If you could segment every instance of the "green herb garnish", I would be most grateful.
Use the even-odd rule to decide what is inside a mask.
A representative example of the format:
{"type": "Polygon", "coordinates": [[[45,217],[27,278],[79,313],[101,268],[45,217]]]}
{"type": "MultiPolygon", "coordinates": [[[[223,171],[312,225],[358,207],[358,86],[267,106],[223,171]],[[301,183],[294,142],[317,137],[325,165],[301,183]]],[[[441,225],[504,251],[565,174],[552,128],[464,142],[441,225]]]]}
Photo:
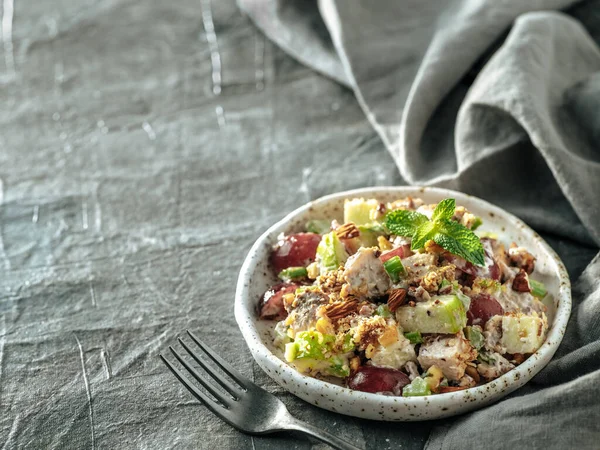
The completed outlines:
{"type": "Polygon", "coordinates": [[[438,203],[430,221],[426,216],[415,211],[399,210],[392,211],[385,216],[385,226],[394,234],[412,238],[411,248],[413,251],[423,248],[428,240],[432,240],[446,250],[474,264],[481,266],[485,266],[484,251],[480,239],[471,230],[455,221],[451,220],[455,210],[456,204],[455,199],[449,198],[438,203]]]}

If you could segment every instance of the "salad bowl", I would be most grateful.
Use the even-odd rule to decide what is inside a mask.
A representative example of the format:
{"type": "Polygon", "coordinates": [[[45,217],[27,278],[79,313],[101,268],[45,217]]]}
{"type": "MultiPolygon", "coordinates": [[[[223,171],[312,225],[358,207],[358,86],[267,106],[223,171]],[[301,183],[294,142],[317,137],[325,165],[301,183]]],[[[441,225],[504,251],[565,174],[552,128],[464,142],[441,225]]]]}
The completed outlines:
{"type": "Polygon", "coordinates": [[[316,406],[351,416],[386,421],[411,421],[436,419],[455,415],[482,407],[498,400],[524,385],[550,361],[562,340],[571,311],[571,298],[570,283],[566,269],[558,256],[539,235],[519,219],[500,208],[475,197],[446,189],[423,187],[373,187],[337,193],[320,198],[297,209],[269,228],[253,245],[244,262],[239,275],[235,299],[235,317],[253,358],[268,375],[289,392],[316,406]],[[451,198],[484,220],[480,230],[497,235],[499,240],[505,243],[514,242],[529,249],[536,256],[536,273],[549,292],[544,299],[549,325],[547,336],[540,348],[521,364],[498,378],[482,385],[458,391],[419,397],[403,397],[356,391],[343,386],[333,380],[318,379],[302,374],[285,362],[283,352],[273,344],[272,333],[273,321],[258,320],[258,305],[264,292],[278,281],[269,264],[269,257],[279,234],[302,231],[306,222],[313,219],[331,218],[341,220],[345,199],[359,198],[376,198],[384,202],[408,196],[422,199],[427,203],[436,203],[446,198],[451,198]]]}

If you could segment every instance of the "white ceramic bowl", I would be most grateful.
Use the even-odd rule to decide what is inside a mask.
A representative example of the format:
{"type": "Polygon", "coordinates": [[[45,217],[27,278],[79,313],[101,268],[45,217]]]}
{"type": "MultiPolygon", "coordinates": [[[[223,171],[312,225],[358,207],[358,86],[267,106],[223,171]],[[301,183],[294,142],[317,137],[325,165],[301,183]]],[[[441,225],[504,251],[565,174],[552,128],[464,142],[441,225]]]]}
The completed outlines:
{"type": "Polygon", "coordinates": [[[392,421],[410,421],[442,418],[480,408],[501,398],[525,384],[549,362],[562,340],[571,310],[570,282],[565,267],[555,252],[531,229],[513,215],[480,199],[458,192],[435,188],[403,187],[376,187],[337,193],[319,199],[302,206],[268,229],[253,245],[240,271],[235,298],[235,317],[252,355],[264,371],[284,388],[308,402],[320,407],[343,414],[370,419],[392,421]],[[269,336],[269,328],[274,322],[257,320],[257,305],[265,291],[277,281],[268,263],[271,248],[280,232],[301,232],[307,220],[322,218],[342,220],[344,199],[353,197],[376,198],[382,201],[391,201],[406,196],[420,197],[427,203],[435,203],[447,197],[455,198],[458,205],[462,205],[483,219],[481,230],[495,232],[506,245],[513,241],[525,247],[537,257],[535,276],[544,282],[550,294],[546,298],[550,327],[546,341],[537,352],[516,368],[495,380],[480,386],[456,392],[420,397],[407,398],[360,392],[300,374],[285,362],[280,351],[273,346],[269,336]]]}

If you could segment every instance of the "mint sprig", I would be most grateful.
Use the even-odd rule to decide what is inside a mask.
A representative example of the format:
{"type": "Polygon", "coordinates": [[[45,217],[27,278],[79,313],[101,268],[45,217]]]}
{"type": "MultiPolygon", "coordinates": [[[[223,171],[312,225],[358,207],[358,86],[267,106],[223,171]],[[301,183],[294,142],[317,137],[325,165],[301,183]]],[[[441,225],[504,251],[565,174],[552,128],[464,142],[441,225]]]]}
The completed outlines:
{"type": "Polygon", "coordinates": [[[415,211],[398,210],[392,211],[386,215],[385,222],[386,227],[394,234],[411,238],[411,250],[422,249],[427,241],[432,240],[437,244],[451,253],[461,257],[474,264],[481,266],[485,266],[484,251],[480,239],[471,230],[455,221],[451,220],[454,214],[456,206],[455,199],[449,198],[439,202],[434,211],[430,221],[426,216],[415,211]]]}

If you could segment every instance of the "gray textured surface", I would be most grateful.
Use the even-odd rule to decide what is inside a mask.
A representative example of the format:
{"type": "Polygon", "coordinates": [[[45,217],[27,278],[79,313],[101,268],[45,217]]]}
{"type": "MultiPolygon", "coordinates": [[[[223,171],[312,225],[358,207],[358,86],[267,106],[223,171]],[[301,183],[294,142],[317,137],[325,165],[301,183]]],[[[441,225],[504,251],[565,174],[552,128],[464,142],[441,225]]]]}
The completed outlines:
{"type": "MultiPolygon", "coordinates": [[[[335,191],[364,186],[403,183],[391,157],[359,107],[352,92],[298,64],[262,36],[231,0],[160,2],[113,0],[90,2],[72,0],[30,3],[6,0],[2,4],[2,44],[0,62],[0,305],[0,444],[5,448],[159,448],[246,449],[311,448],[307,440],[283,436],[253,439],[239,433],[209,413],[178,384],[157,357],[186,328],[191,328],[246,374],[281,397],[295,415],[373,449],[423,447],[432,426],[453,423],[393,424],[371,422],[332,414],[303,403],[277,387],[253,364],[233,319],[234,284],[243,258],[256,237],[273,222],[308,200],[335,191]]],[[[596,252],[594,247],[556,237],[550,239],[576,278],[596,252]]]]}

